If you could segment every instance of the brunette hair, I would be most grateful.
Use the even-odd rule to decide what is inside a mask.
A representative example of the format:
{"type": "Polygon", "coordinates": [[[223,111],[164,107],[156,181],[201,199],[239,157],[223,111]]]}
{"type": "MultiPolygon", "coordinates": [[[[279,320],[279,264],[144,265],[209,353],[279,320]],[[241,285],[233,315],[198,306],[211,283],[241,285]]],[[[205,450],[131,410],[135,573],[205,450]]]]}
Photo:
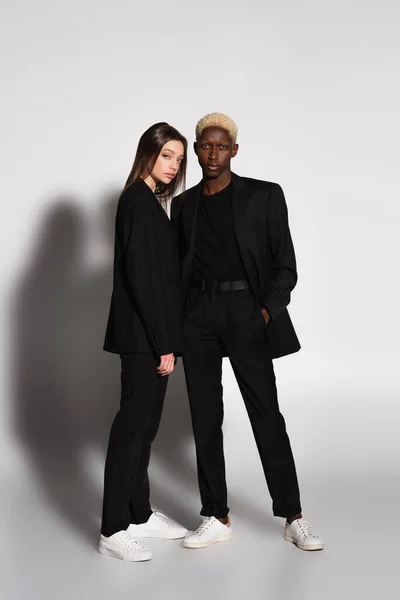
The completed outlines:
{"type": "Polygon", "coordinates": [[[143,133],[140,139],[132,168],[125,185],[124,190],[130,185],[140,179],[144,179],[151,173],[159,155],[164,145],[169,141],[176,140],[182,142],[184,149],[183,157],[178,172],[172,181],[167,184],[160,182],[157,185],[155,193],[159,200],[166,201],[171,198],[176,194],[180,187],[185,188],[186,178],[187,154],[187,141],[185,137],[173,127],[164,121],[153,125],[143,133]]]}

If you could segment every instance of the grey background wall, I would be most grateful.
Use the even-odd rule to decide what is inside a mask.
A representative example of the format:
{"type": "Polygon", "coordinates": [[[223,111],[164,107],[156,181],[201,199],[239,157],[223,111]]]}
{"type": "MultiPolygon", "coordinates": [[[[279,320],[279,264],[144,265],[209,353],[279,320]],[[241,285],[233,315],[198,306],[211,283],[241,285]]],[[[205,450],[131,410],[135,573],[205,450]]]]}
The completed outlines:
{"type": "MultiPolygon", "coordinates": [[[[289,308],[303,346],[301,353],[275,362],[281,400],[301,476],[315,482],[321,476],[398,475],[399,442],[398,309],[399,206],[398,149],[399,128],[398,27],[400,11],[396,2],[255,1],[151,2],[88,0],[61,2],[19,0],[3,10],[0,39],[2,60],[2,120],[1,319],[1,448],[3,480],[6,486],[20,474],[40,488],[52,507],[83,527],[90,523],[81,505],[98,511],[104,454],[110,422],[118,402],[118,361],[101,350],[111,285],[112,231],[116,198],[130,168],[140,134],[153,122],[167,120],[193,141],[196,121],[207,112],[224,111],[238,123],[240,151],[233,165],[237,174],[279,182],[286,194],[300,277],[289,308]],[[75,501],[65,500],[75,490],[75,501]]],[[[167,405],[152,464],[154,498],[165,508],[188,518],[198,509],[192,439],[181,367],[171,379],[167,405]]],[[[225,363],[227,473],[238,504],[252,503],[251,484],[263,482],[258,458],[233,374],[225,363]]],[[[196,184],[201,175],[193,153],[189,160],[188,185],[196,184]]]]}

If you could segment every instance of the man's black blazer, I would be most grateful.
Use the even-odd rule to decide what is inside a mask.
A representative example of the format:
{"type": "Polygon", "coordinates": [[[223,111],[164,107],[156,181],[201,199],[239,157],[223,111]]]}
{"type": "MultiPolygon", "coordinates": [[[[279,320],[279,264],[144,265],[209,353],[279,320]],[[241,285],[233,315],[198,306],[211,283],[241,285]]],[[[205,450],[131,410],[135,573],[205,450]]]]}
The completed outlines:
{"type": "MultiPolygon", "coordinates": [[[[264,331],[274,359],[300,350],[300,344],[286,308],[290,301],[290,295],[297,282],[296,260],[288,223],[287,207],[282,189],[278,184],[238,176],[232,173],[233,193],[233,209],[234,229],[239,250],[251,291],[259,304],[267,309],[271,319],[264,331]]],[[[203,184],[201,183],[174,198],[171,208],[171,218],[177,230],[180,255],[182,287],[185,297],[190,283],[194,255],[196,223],[199,201],[203,184]]]]}
{"type": "Polygon", "coordinates": [[[110,310],[104,345],[104,350],[117,353],[152,352],[158,357],[172,352],[180,354],[182,350],[181,317],[181,289],[179,277],[179,263],[176,232],[167,215],[150,189],[144,181],[140,180],[129,186],[121,195],[116,213],[113,287],[110,310]]]}

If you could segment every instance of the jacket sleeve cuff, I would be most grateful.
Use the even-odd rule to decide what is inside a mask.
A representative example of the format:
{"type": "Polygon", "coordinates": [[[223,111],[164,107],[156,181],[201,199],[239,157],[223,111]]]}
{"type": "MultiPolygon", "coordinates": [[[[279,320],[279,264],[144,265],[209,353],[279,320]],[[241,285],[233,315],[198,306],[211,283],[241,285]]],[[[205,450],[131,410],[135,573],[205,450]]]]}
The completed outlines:
{"type": "Polygon", "coordinates": [[[151,344],[153,349],[155,353],[158,357],[172,353],[172,350],[169,348],[167,344],[161,342],[159,337],[156,333],[152,333],[150,337],[151,344]]]}

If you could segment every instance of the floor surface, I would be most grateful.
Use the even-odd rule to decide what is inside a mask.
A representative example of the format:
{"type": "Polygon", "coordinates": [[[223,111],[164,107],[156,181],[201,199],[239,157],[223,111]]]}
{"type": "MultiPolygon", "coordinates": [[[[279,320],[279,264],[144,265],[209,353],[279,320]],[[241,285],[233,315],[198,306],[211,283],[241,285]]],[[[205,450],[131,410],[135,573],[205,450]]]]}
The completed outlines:
{"type": "MultiPolygon", "coordinates": [[[[100,510],[100,494],[92,504],[92,519],[79,523],[79,507],[74,506],[73,490],[59,490],[64,497],[69,494],[72,510],[67,514],[60,511],[54,496],[50,499],[31,472],[26,470],[6,486],[6,515],[4,553],[2,583],[4,600],[49,600],[129,598],[198,599],[253,599],[300,600],[377,599],[394,600],[398,598],[398,565],[399,555],[395,530],[397,508],[395,482],[389,477],[371,476],[367,478],[317,476],[303,480],[303,506],[307,505],[306,515],[327,543],[325,551],[310,553],[302,551],[283,540],[283,519],[272,518],[269,501],[263,504],[266,494],[259,480],[255,482],[254,494],[244,493],[251,483],[252,476],[231,481],[230,502],[234,536],[232,541],[199,550],[184,549],[177,541],[148,540],[148,545],[153,551],[153,559],[147,563],[127,563],[100,555],[96,552],[100,510]],[[381,489],[385,489],[385,497],[380,497],[381,489]]],[[[192,528],[200,522],[194,507],[187,506],[184,523],[192,528]]],[[[171,502],[169,506],[174,518],[179,517],[177,503],[171,502]]],[[[81,516],[85,512],[81,501],[81,516]]]]}

